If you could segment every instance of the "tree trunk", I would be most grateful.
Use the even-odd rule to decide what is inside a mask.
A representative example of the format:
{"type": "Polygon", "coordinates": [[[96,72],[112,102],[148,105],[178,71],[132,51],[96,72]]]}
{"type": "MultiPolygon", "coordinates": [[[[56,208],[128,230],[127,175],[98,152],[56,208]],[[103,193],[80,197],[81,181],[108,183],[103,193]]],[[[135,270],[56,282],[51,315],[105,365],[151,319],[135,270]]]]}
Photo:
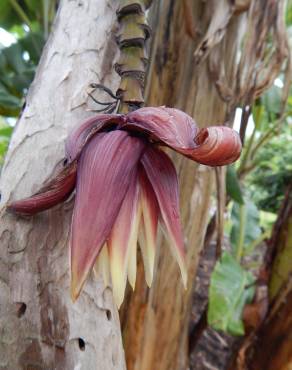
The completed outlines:
{"type": "MultiPolygon", "coordinates": [[[[210,197],[212,189],[214,169],[204,166],[198,166],[193,162],[172,153],[180,179],[181,212],[187,250],[188,280],[188,288],[184,290],[177,265],[171,255],[166,241],[160,235],[159,250],[159,257],[156,262],[156,270],[153,285],[150,290],[145,286],[142,263],[139,264],[138,275],[135,292],[125,304],[122,313],[122,325],[128,370],[167,370],[186,369],[188,360],[188,325],[190,317],[191,301],[199,254],[202,246],[209,215],[210,197]]],[[[180,108],[194,117],[200,127],[212,124],[224,124],[227,106],[219,97],[209,72],[207,62],[195,65],[193,55],[199,40],[198,34],[208,26],[212,12],[207,4],[200,0],[186,1],[163,0],[155,2],[152,17],[153,29],[155,30],[152,45],[150,72],[148,77],[147,94],[147,105],[152,106],[165,105],[180,108]],[[195,42],[190,38],[195,35],[195,42]]],[[[238,23],[241,17],[236,17],[229,25],[225,39],[216,51],[225,65],[227,78],[232,81],[235,56],[238,49],[238,23]]]]}
{"type": "MultiPolygon", "coordinates": [[[[57,370],[87,369],[117,370],[125,368],[118,317],[110,289],[104,287],[101,279],[88,281],[78,301],[73,305],[69,295],[68,235],[73,201],[69,200],[65,204],[31,218],[19,218],[8,214],[2,208],[1,217],[0,283],[1,289],[0,330],[0,368],[7,370],[30,369],[57,370]]],[[[9,200],[22,198],[37,191],[42,183],[61,167],[64,154],[64,140],[72,129],[90,115],[87,109],[88,97],[86,91],[90,82],[104,82],[108,87],[116,88],[119,81],[112,68],[117,48],[112,34],[115,27],[117,0],[81,0],[67,1],[63,0],[60,5],[53,30],[42,56],[35,79],[29,91],[25,108],[16,126],[1,177],[1,189],[3,205],[9,200]]]]}

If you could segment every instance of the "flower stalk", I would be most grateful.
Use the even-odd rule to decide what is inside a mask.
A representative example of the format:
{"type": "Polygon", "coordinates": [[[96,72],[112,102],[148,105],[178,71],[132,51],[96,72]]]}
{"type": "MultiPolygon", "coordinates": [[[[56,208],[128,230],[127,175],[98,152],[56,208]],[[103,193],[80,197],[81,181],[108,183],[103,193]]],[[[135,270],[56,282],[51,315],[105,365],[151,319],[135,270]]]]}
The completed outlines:
{"type": "Polygon", "coordinates": [[[114,68],[121,78],[121,82],[116,94],[120,99],[119,113],[127,113],[136,109],[141,108],[144,104],[144,90],[145,78],[148,61],[148,57],[146,47],[146,43],[150,36],[151,31],[146,18],[145,12],[152,2],[148,0],[140,0],[136,1],[122,0],[119,8],[117,14],[119,26],[119,30],[117,36],[117,43],[120,50],[120,56],[114,68]]]}

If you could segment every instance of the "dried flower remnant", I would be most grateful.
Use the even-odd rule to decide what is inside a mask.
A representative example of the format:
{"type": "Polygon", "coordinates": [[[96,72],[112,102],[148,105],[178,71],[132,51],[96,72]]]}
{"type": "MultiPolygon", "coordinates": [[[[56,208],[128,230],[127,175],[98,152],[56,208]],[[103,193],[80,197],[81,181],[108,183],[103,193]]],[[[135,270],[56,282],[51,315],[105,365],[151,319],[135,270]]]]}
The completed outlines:
{"type": "Polygon", "coordinates": [[[86,121],[69,136],[66,142],[66,155],[67,163],[63,171],[36,194],[26,199],[12,202],[6,207],[12,212],[31,215],[49,208],[65,200],[76,187],[76,196],[73,214],[70,241],[71,269],[71,294],[73,301],[77,299],[88,276],[94,265],[102,263],[109,266],[115,300],[119,308],[123,300],[127,277],[134,289],[136,276],[136,254],[138,237],[144,261],[147,285],[151,285],[153,279],[157,228],[160,221],[169,240],[173,254],[179,265],[184,285],[187,281],[183,236],[180,221],[178,180],[173,162],[158,146],[167,146],[193,160],[210,166],[225,165],[237,160],[241,151],[241,142],[237,133],[232,129],[222,126],[199,129],[191,117],[179,110],[165,107],[149,107],[139,109],[126,115],[120,114],[100,114],[86,121]]]}

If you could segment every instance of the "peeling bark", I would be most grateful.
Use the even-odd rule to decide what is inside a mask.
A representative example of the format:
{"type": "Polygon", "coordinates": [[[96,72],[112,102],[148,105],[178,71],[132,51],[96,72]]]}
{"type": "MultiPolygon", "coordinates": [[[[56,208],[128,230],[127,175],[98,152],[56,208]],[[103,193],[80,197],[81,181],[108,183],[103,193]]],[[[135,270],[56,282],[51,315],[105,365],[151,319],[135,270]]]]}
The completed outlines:
{"type": "MultiPolygon", "coordinates": [[[[72,303],[69,294],[69,273],[68,238],[73,200],[69,200],[65,204],[31,218],[20,218],[7,213],[4,206],[1,211],[0,234],[1,245],[0,254],[0,284],[1,294],[0,317],[0,370],[35,369],[58,370],[97,369],[108,370],[125,368],[118,317],[110,289],[104,286],[101,279],[88,281],[77,303],[72,303]]],[[[60,5],[52,33],[46,45],[33,83],[26,100],[26,106],[16,126],[2,173],[1,180],[2,206],[8,201],[28,196],[39,190],[42,183],[61,168],[64,155],[64,140],[72,129],[90,115],[87,109],[89,102],[86,90],[91,82],[102,82],[114,89],[118,87],[119,77],[112,72],[117,49],[113,36],[118,2],[114,0],[63,1],[60,5]]]]}
{"type": "Polygon", "coordinates": [[[223,0],[219,1],[217,0],[212,0],[208,6],[207,10],[211,16],[210,25],[209,23],[208,29],[203,39],[199,44],[194,53],[195,61],[196,63],[200,63],[204,59],[205,59],[211,50],[221,41],[224,36],[226,32],[227,27],[233,14],[235,6],[233,1],[227,0],[223,0]]]}

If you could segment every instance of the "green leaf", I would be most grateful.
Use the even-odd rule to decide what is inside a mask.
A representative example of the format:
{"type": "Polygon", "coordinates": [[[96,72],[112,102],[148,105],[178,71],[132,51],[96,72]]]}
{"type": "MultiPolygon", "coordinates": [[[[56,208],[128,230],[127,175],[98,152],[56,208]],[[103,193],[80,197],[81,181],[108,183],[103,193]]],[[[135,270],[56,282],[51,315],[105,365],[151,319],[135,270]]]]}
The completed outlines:
{"type": "Polygon", "coordinates": [[[2,164],[4,160],[5,155],[7,151],[8,146],[8,142],[2,141],[0,141],[0,164],[2,164]]]}
{"type": "Polygon", "coordinates": [[[0,3],[0,24],[2,28],[8,29],[12,26],[17,23],[19,23],[19,18],[12,7],[10,1],[8,0],[1,0],[0,3]]]}
{"type": "Polygon", "coordinates": [[[10,139],[11,135],[13,131],[13,128],[5,124],[1,123],[0,124],[0,165],[3,163],[5,154],[6,154],[10,139]]]}
{"type": "Polygon", "coordinates": [[[288,121],[281,126],[281,133],[274,135],[269,142],[269,143],[262,146],[257,153],[255,158],[256,164],[256,170],[251,172],[245,179],[245,189],[248,189],[250,196],[259,209],[270,212],[277,213],[282,201],[285,190],[292,179],[292,126],[289,122],[290,116],[288,121]]]}
{"type": "Polygon", "coordinates": [[[282,89],[277,86],[273,85],[272,86],[272,87],[264,93],[262,98],[266,111],[270,113],[277,114],[280,112],[281,108],[281,101],[282,89]]]}
{"type": "Polygon", "coordinates": [[[259,212],[255,204],[250,200],[245,199],[245,205],[239,205],[238,203],[234,203],[231,214],[232,226],[231,232],[230,239],[232,246],[232,252],[235,257],[239,261],[244,253],[244,249],[248,246],[261,235],[261,229],[259,223],[259,212]]]}
{"type": "Polygon", "coordinates": [[[42,34],[38,32],[30,32],[26,36],[22,38],[18,41],[22,48],[29,53],[30,59],[36,64],[38,63],[41,53],[43,47],[45,42],[44,38],[42,34]]]}
{"type": "Polygon", "coordinates": [[[277,214],[269,212],[264,211],[260,211],[259,213],[260,221],[260,225],[263,229],[267,230],[268,229],[272,229],[273,226],[276,221],[277,217],[277,214]]]}
{"type": "Polygon", "coordinates": [[[290,2],[289,1],[287,5],[286,16],[286,23],[289,27],[290,26],[292,25],[292,3],[290,2]]]}
{"type": "Polygon", "coordinates": [[[43,37],[39,34],[30,32],[24,38],[20,39],[14,44],[6,48],[0,49],[0,115],[14,117],[16,117],[19,113],[23,102],[22,99],[33,79],[36,67],[40,56],[40,52],[44,43],[43,37]],[[25,61],[24,56],[26,52],[29,54],[29,59],[25,61]]]}
{"type": "Polygon", "coordinates": [[[30,70],[26,70],[26,71],[20,74],[17,74],[9,78],[9,86],[12,86],[15,91],[15,93],[21,96],[23,95],[23,91],[29,87],[33,79],[34,75],[34,71],[30,70]]]}
{"type": "Polygon", "coordinates": [[[3,49],[1,52],[5,56],[6,62],[11,68],[14,72],[19,73],[21,73],[25,71],[27,67],[25,62],[23,58],[23,53],[24,51],[19,43],[15,43],[8,47],[3,49]]]}
{"type": "Polygon", "coordinates": [[[252,285],[255,279],[251,273],[243,269],[230,253],[224,252],[220,260],[216,264],[211,276],[209,291],[209,301],[207,319],[208,317],[208,323],[212,328],[226,332],[233,335],[244,335],[244,328],[242,320],[242,313],[244,306],[252,301],[255,290],[252,285]]]}
{"type": "Polygon", "coordinates": [[[241,189],[238,178],[237,177],[236,171],[234,166],[229,166],[227,167],[226,180],[226,191],[229,196],[236,202],[240,204],[244,204],[244,202],[241,189]]]}
{"type": "Polygon", "coordinates": [[[0,115],[13,117],[17,117],[21,108],[21,100],[7,92],[4,92],[0,90],[0,115]]]}
{"type": "Polygon", "coordinates": [[[25,0],[25,3],[29,10],[37,15],[41,15],[42,13],[42,5],[43,1],[37,0],[25,0]]]}
{"type": "Polygon", "coordinates": [[[13,35],[14,35],[16,39],[19,39],[26,36],[27,33],[24,28],[22,24],[21,25],[17,24],[15,25],[14,25],[10,28],[9,32],[13,35]]]}
{"type": "Polygon", "coordinates": [[[13,127],[9,126],[5,126],[1,127],[0,125],[0,138],[3,138],[0,140],[4,140],[5,137],[8,141],[9,140],[13,131],[13,127]]]}

